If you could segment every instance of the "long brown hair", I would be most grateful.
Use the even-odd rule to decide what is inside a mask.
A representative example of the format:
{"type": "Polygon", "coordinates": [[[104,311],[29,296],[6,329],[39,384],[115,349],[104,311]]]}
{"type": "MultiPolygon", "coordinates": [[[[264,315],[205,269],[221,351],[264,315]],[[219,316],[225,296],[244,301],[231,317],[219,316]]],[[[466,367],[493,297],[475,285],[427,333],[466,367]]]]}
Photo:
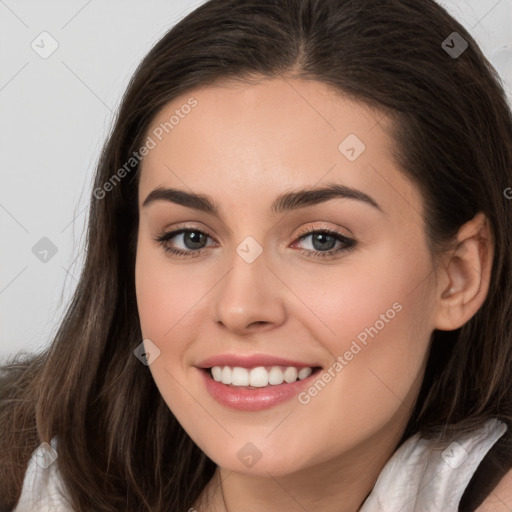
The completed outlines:
{"type": "MultiPolygon", "coordinates": [[[[426,214],[424,221],[433,256],[447,247],[461,225],[482,211],[489,217],[495,237],[495,253],[489,292],[483,307],[461,328],[450,332],[434,331],[423,387],[403,438],[418,430],[428,437],[447,431],[467,432],[491,416],[512,423],[511,381],[512,283],[512,203],[503,193],[512,183],[512,118],[499,77],[468,32],[432,0],[210,0],[185,17],[160,40],[140,64],[129,85],[97,167],[94,190],[101,189],[141,145],[152,119],[169,101],[197,87],[230,78],[294,76],[323,82],[358,100],[391,114],[395,121],[396,160],[402,171],[415,182],[423,194],[426,214]],[[455,31],[469,44],[461,56],[450,55],[442,46],[444,40],[455,31]]],[[[51,346],[38,356],[17,358],[3,367],[0,394],[0,505],[9,509],[17,502],[30,453],[42,442],[57,436],[60,472],[76,511],[183,511],[191,507],[215,471],[215,464],[198,449],[163,401],[149,371],[132,353],[142,340],[135,298],[134,268],[138,221],[138,166],[103,196],[91,194],[85,261],[77,289],[51,346]]]]}

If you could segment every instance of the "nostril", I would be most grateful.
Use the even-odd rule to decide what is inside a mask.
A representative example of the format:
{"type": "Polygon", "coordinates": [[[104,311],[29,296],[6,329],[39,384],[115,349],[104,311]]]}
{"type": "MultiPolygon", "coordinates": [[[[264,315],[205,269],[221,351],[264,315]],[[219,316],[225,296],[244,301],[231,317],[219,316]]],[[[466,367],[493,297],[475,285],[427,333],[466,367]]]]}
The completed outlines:
{"type": "Polygon", "coordinates": [[[255,322],[251,322],[253,323],[249,324],[249,327],[254,325],[258,325],[262,324],[265,325],[269,322],[263,321],[257,321],[255,322]]]}

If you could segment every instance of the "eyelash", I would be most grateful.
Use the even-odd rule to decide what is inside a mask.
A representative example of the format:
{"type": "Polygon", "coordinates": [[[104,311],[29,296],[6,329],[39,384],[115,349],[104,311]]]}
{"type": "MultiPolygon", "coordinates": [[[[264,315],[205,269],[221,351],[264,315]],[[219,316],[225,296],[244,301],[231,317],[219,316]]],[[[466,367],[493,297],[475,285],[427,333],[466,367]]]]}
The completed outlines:
{"type": "MultiPolygon", "coordinates": [[[[343,242],[344,246],[326,251],[317,251],[306,249],[302,249],[298,252],[317,258],[325,258],[334,257],[337,253],[348,252],[354,249],[357,243],[356,241],[347,237],[335,229],[315,228],[309,228],[302,230],[297,236],[297,241],[301,241],[309,235],[319,233],[332,236],[339,241],[343,242]]],[[[199,256],[208,249],[204,248],[196,250],[183,250],[170,247],[167,243],[169,240],[181,234],[189,232],[201,233],[212,239],[207,233],[199,229],[189,227],[181,228],[168,232],[164,232],[153,239],[162,246],[165,252],[180,257],[189,257],[193,258],[199,256]]]]}

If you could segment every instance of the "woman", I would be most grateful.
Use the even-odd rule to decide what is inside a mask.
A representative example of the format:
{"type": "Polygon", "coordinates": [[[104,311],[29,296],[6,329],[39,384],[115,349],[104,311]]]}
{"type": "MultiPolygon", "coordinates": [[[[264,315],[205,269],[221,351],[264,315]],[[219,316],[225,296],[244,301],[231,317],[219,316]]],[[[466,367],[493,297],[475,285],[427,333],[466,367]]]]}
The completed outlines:
{"type": "Polygon", "coordinates": [[[2,451],[0,503],[7,510],[165,510],[314,510],[331,511],[494,510],[512,505],[510,423],[512,418],[510,363],[512,316],[511,205],[507,192],[512,183],[512,120],[499,79],[467,31],[431,0],[346,1],[342,0],[211,0],[186,17],[162,38],[139,66],[127,90],[114,127],[100,159],[91,201],[86,262],[72,303],[49,350],[4,368],[1,397],[2,451]]]}

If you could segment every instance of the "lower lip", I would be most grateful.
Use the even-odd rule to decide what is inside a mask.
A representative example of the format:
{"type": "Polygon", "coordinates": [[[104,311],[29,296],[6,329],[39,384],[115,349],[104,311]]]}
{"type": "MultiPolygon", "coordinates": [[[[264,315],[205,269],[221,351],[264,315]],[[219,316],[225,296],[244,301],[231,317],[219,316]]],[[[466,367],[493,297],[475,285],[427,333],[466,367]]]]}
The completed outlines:
{"type": "Polygon", "coordinates": [[[278,385],[273,385],[261,388],[247,389],[226,385],[216,381],[210,376],[209,372],[199,369],[205,382],[206,388],[210,395],[220,404],[230,408],[245,411],[255,411],[268,409],[291,399],[299,394],[302,389],[308,386],[321,370],[316,371],[306,378],[292,383],[285,383],[278,385]]]}

